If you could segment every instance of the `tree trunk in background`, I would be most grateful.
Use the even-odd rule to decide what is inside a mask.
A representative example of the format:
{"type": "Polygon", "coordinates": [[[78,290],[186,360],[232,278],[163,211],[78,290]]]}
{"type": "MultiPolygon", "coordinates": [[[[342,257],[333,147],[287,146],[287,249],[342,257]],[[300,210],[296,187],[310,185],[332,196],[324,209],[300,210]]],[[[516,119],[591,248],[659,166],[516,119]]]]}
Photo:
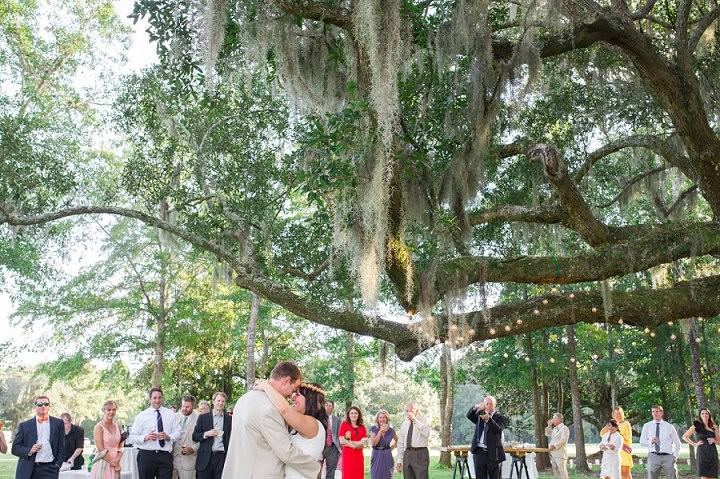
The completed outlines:
{"type": "MultiPolygon", "coordinates": [[[[525,352],[530,360],[528,364],[530,368],[532,385],[532,403],[534,422],[534,437],[537,447],[541,447],[545,438],[544,433],[544,425],[547,419],[543,415],[543,410],[542,387],[539,382],[537,367],[537,360],[534,349],[532,333],[526,333],[524,337],[525,352]]],[[[536,465],[539,470],[543,470],[546,466],[546,462],[544,459],[545,454],[536,454],[536,465]]]]}
{"type": "Polygon", "coordinates": [[[698,330],[696,318],[689,319],[690,325],[688,341],[690,349],[691,364],[691,368],[690,368],[695,391],[695,396],[697,403],[699,409],[707,407],[707,400],[705,394],[704,382],[701,375],[700,354],[700,348],[698,330]]]}
{"type": "MultiPolygon", "coordinates": [[[[677,376],[679,380],[680,390],[684,396],[682,403],[686,426],[689,427],[693,421],[693,410],[691,402],[691,393],[690,380],[687,373],[687,368],[685,360],[682,341],[676,341],[670,346],[674,360],[671,364],[677,365],[677,376]]],[[[693,446],[689,444],[689,457],[691,470],[695,473],[697,469],[695,450],[693,446]]]]}
{"type": "Polygon", "coordinates": [[[577,374],[577,348],[573,325],[568,325],[567,330],[568,350],[570,359],[568,365],[570,381],[572,406],[576,456],[575,460],[576,466],[576,471],[587,474],[592,474],[587,464],[587,457],[585,449],[584,434],[582,424],[582,419],[579,384],[577,374]]]}
{"type": "Polygon", "coordinates": [[[346,339],[346,353],[345,364],[348,396],[347,397],[345,406],[347,410],[353,405],[353,401],[355,397],[355,370],[354,366],[355,348],[355,337],[354,333],[345,331],[346,339]]]}
{"type": "MultiPolygon", "coordinates": [[[[450,347],[444,342],[441,349],[440,364],[440,403],[441,425],[441,446],[447,447],[451,445],[452,422],[454,409],[454,370],[452,360],[452,352],[450,347]]],[[[441,452],[439,463],[449,468],[451,467],[451,454],[448,452],[441,452]]]]}
{"type": "Polygon", "coordinates": [[[261,303],[261,297],[253,292],[251,295],[251,306],[246,338],[247,343],[246,348],[246,372],[245,376],[246,386],[246,391],[249,391],[253,386],[256,375],[255,350],[256,342],[257,323],[258,321],[261,303]]]}

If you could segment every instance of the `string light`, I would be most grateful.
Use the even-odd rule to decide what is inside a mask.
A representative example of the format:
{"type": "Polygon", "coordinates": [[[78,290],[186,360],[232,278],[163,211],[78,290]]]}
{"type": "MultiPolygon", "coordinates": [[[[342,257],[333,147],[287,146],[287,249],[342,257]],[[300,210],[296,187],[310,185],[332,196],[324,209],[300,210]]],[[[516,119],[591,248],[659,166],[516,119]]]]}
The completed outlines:
{"type": "Polygon", "coordinates": [[[489,333],[491,334],[489,335],[494,335],[496,334],[496,330],[494,328],[490,328],[489,333]]]}
{"type": "Polygon", "coordinates": [[[575,363],[576,361],[577,360],[573,357],[569,357],[571,358],[569,359],[571,363],[575,363]]]}
{"type": "Polygon", "coordinates": [[[618,324],[622,324],[620,325],[624,324],[624,321],[621,317],[618,321],[618,324]]]}
{"type": "Polygon", "coordinates": [[[699,343],[703,340],[699,337],[698,337],[695,339],[696,343],[699,343]]]}
{"type": "Polygon", "coordinates": [[[673,326],[674,322],[673,324],[673,321],[669,321],[667,322],[668,326],[673,326]]]}
{"type": "Polygon", "coordinates": [[[703,317],[698,317],[698,319],[697,317],[698,321],[703,321],[703,317]]]}
{"type": "Polygon", "coordinates": [[[656,336],[655,332],[651,332],[650,334],[651,335],[649,336],[654,338],[656,336]]]}
{"type": "Polygon", "coordinates": [[[503,357],[507,359],[509,357],[508,353],[503,353],[503,357]]]}
{"type": "Polygon", "coordinates": [[[536,315],[539,315],[540,313],[541,312],[537,309],[534,309],[533,313],[536,315]]]}
{"type": "Polygon", "coordinates": [[[519,326],[520,325],[523,323],[523,320],[521,319],[517,319],[516,322],[519,326]]]}
{"type": "Polygon", "coordinates": [[[557,287],[552,287],[551,292],[553,293],[557,293],[558,291],[557,287]]]}
{"type": "Polygon", "coordinates": [[[650,333],[650,330],[647,326],[644,330],[645,335],[646,334],[650,333]]]}
{"type": "Polygon", "coordinates": [[[547,299],[543,299],[542,302],[545,306],[546,305],[548,304],[548,300],[547,299]]]}
{"type": "Polygon", "coordinates": [[[592,313],[597,313],[597,311],[598,311],[596,307],[592,307],[591,309],[592,313]]]}
{"type": "Polygon", "coordinates": [[[469,337],[470,336],[474,336],[475,335],[475,331],[474,329],[470,329],[468,332],[469,337]]]}
{"type": "Polygon", "coordinates": [[[575,294],[574,293],[570,293],[569,297],[570,299],[574,299],[575,298],[575,294]]]}
{"type": "Polygon", "coordinates": [[[510,325],[506,325],[504,328],[505,331],[508,332],[511,330],[511,326],[510,325]]]}
{"type": "Polygon", "coordinates": [[[674,341],[675,339],[676,341],[677,337],[675,334],[671,334],[670,339],[674,341]]]}
{"type": "Polygon", "coordinates": [[[550,363],[555,363],[555,359],[551,357],[550,360],[549,358],[550,363]]]}

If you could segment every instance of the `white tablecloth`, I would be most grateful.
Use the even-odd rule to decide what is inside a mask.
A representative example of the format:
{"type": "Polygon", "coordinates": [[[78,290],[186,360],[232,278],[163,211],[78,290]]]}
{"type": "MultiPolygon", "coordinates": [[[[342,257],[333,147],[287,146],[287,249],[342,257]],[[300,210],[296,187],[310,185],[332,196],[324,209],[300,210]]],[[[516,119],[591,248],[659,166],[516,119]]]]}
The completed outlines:
{"type": "MultiPolygon", "coordinates": [[[[528,469],[529,479],[537,479],[538,475],[535,460],[535,453],[530,453],[525,455],[525,461],[528,469]]],[[[506,453],[506,459],[502,464],[502,468],[501,475],[502,479],[509,479],[513,462],[513,459],[511,455],[506,453]]],[[[468,458],[469,476],[471,479],[475,477],[475,473],[473,459],[473,455],[468,453],[468,458]]],[[[523,470],[522,472],[522,478],[517,478],[516,472],[512,471],[513,479],[527,479],[523,470]]]]}
{"type": "Polygon", "coordinates": [[[134,447],[127,447],[123,449],[123,455],[121,459],[121,469],[123,473],[128,472],[130,475],[129,479],[139,479],[139,475],[138,471],[137,460],[138,449],[134,447]]]}

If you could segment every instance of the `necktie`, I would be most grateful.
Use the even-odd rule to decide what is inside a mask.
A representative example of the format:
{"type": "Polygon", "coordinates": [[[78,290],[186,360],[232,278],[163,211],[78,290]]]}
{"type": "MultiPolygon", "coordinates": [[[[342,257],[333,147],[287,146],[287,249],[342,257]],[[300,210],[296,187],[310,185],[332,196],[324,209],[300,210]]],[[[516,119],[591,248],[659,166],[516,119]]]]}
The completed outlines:
{"type": "Polygon", "coordinates": [[[332,442],[332,428],[331,419],[332,418],[328,417],[328,425],[326,437],[326,446],[331,446],[332,442]]]}
{"type": "Polygon", "coordinates": [[[655,448],[655,452],[659,452],[660,448],[659,444],[660,436],[660,424],[658,421],[656,424],[656,430],[655,435],[657,439],[658,443],[657,441],[654,446],[655,448]]]}
{"type": "MultiPolygon", "coordinates": [[[[157,432],[163,432],[163,423],[160,411],[159,412],[159,409],[156,410],[157,416],[157,432]]],[[[165,445],[165,440],[160,439],[159,442],[160,447],[163,448],[165,445]]]]}
{"type": "Polygon", "coordinates": [[[181,428],[184,432],[187,422],[188,418],[187,416],[183,416],[181,427],[181,428]]]}
{"type": "Polygon", "coordinates": [[[412,444],[412,437],[414,429],[414,423],[412,420],[408,429],[407,439],[406,441],[407,445],[406,448],[409,449],[413,447],[412,444]]]}

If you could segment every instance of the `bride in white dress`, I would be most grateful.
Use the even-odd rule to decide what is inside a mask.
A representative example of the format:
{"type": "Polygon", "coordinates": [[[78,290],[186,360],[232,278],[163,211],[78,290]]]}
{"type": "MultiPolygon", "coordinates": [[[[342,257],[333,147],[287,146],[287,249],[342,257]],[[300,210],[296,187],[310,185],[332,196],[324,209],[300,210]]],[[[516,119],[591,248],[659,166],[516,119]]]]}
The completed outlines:
{"type": "Polygon", "coordinates": [[[265,381],[256,381],[254,388],[262,390],[267,394],[273,404],[283,417],[290,430],[291,442],[304,453],[316,458],[318,462],[317,473],[311,476],[304,476],[289,465],[285,467],[285,479],[316,479],[321,468],[323,459],[322,453],[326,443],[326,430],[328,419],[325,407],[325,391],[318,385],[314,383],[302,383],[298,389],[292,396],[293,407],[289,406],[285,398],[265,381]]]}

